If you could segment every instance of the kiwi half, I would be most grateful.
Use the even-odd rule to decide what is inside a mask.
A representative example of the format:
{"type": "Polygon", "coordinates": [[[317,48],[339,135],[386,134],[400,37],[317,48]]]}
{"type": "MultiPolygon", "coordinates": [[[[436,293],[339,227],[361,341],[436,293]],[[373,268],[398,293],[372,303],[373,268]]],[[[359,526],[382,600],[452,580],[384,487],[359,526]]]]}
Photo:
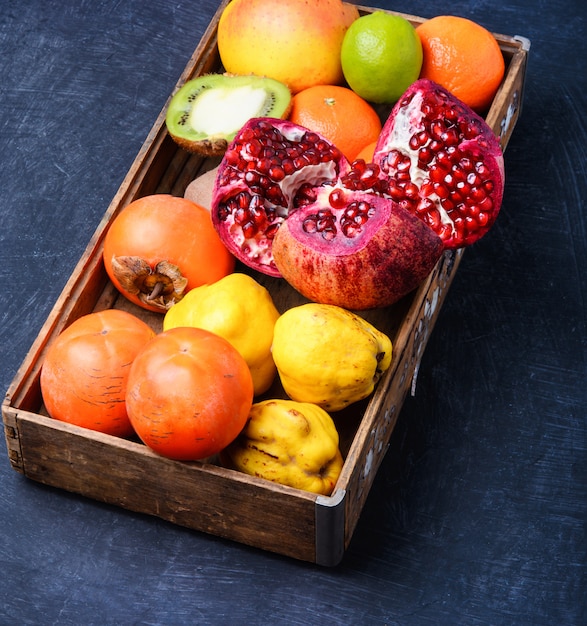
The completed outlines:
{"type": "Polygon", "coordinates": [[[166,125],[169,133],[175,142],[187,151],[208,156],[220,156],[225,152],[228,145],[240,129],[250,118],[259,117],[286,118],[291,108],[291,92],[285,84],[273,79],[253,75],[207,74],[186,82],[171,98],[166,115],[166,125]]]}

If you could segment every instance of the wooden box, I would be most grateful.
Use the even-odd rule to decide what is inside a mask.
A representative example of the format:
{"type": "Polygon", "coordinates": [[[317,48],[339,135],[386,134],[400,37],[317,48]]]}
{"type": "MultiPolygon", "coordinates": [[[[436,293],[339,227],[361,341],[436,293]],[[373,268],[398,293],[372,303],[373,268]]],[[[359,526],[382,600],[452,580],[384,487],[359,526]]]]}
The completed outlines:
{"type": "MultiPolygon", "coordinates": [[[[135,308],[117,293],[109,281],[102,262],[102,243],[110,222],[124,206],[141,195],[165,191],[179,196],[198,174],[216,165],[218,161],[190,155],[178,148],[165,131],[165,105],[63,291],[7,391],[2,410],[9,459],[14,469],[33,480],[140,513],[156,516],[182,526],[324,566],[338,564],[348,546],[407,393],[414,388],[419,362],[463,253],[446,252],[431,275],[420,288],[389,309],[367,312],[365,316],[393,339],[394,361],[371,398],[355,405],[336,417],[345,463],[333,495],[325,497],[279,485],[226,469],[213,462],[177,462],[160,457],[138,442],[97,433],[50,419],[42,405],[39,377],[45,351],[54,338],[75,319],[87,313],[109,307],[127,308],[160,329],[161,317],[135,308]]],[[[506,60],[506,76],[486,118],[505,148],[520,114],[529,43],[525,38],[496,35],[506,60]]],[[[228,0],[223,1],[175,87],[193,77],[220,69],[216,38],[217,21],[228,0]]],[[[301,301],[298,295],[282,281],[254,275],[270,289],[280,311],[301,301]]],[[[420,18],[403,15],[415,24],[424,21],[420,18]]],[[[363,14],[372,11],[367,7],[359,7],[363,14]]]]}

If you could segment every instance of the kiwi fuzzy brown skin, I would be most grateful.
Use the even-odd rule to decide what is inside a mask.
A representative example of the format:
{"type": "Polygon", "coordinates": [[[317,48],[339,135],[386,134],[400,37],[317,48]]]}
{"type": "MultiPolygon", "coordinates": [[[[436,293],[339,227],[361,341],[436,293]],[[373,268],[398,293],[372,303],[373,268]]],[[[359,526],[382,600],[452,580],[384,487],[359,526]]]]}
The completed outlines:
{"type": "Polygon", "coordinates": [[[188,81],[174,94],[169,103],[166,115],[166,126],[171,137],[180,147],[189,152],[209,157],[222,156],[230,143],[245,122],[252,117],[273,117],[285,119],[289,115],[292,104],[291,92],[286,85],[273,79],[252,75],[207,74],[188,81]],[[218,98],[213,100],[210,93],[218,90],[218,98]],[[236,96],[231,102],[230,93],[236,96]],[[247,105],[247,97],[250,93],[250,101],[247,105]],[[248,95],[246,89],[251,89],[248,95]],[[207,102],[203,104],[205,97],[207,102]]]}
{"type": "Polygon", "coordinates": [[[218,168],[218,166],[201,174],[188,185],[184,193],[184,197],[209,210],[210,210],[212,199],[213,188],[218,168]]]}

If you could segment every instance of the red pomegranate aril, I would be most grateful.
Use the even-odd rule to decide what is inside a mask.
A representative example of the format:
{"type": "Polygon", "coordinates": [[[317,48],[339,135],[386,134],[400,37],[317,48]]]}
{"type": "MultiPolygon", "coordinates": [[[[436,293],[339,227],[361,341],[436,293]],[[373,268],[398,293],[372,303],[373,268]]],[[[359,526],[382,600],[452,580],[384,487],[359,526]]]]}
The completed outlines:
{"type": "Polygon", "coordinates": [[[257,227],[253,222],[249,221],[242,225],[242,232],[246,239],[250,239],[254,237],[258,232],[258,228],[257,227]]]}
{"type": "Polygon", "coordinates": [[[492,180],[488,180],[483,183],[483,188],[484,188],[487,195],[491,195],[494,190],[494,181],[492,180]]]}
{"type": "Polygon", "coordinates": [[[475,170],[479,176],[483,178],[487,178],[490,176],[490,172],[486,166],[483,162],[479,162],[475,163],[475,170]]]}
{"type": "Polygon", "coordinates": [[[316,223],[317,229],[318,231],[322,232],[329,228],[332,228],[332,220],[329,219],[325,217],[321,218],[319,218],[316,223]]]}
{"type": "Polygon", "coordinates": [[[460,139],[458,134],[454,128],[451,128],[444,133],[442,137],[443,143],[448,146],[455,146],[459,144],[460,139]]]}
{"type": "Polygon", "coordinates": [[[224,159],[227,163],[231,165],[235,165],[239,162],[240,158],[237,151],[229,149],[227,149],[224,155],[224,159]]]}
{"type": "MultiPolygon", "coordinates": [[[[459,123],[459,119],[458,112],[454,109],[450,108],[446,108],[444,111],[444,119],[453,124],[457,124],[459,123]]],[[[467,122],[463,120],[463,122],[466,126],[470,125],[467,122]]]]}
{"type": "Polygon", "coordinates": [[[416,202],[419,197],[419,190],[418,186],[410,181],[408,184],[406,184],[403,190],[405,199],[411,201],[416,202]]]}
{"type": "Polygon", "coordinates": [[[267,175],[270,171],[273,164],[270,158],[266,157],[256,160],[255,166],[257,170],[262,174],[267,175]]]}
{"type": "Polygon", "coordinates": [[[428,212],[432,211],[435,207],[435,203],[429,198],[425,198],[417,204],[414,210],[415,214],[422,218],[424,218],[428,212]]]}
{"type": "Polygon", "coordinates": [[[282,193],[281,189],[278,184],[274,184],[265,189],[265,196],[272,204],[282,206],[286,205],[286,201],[282,193]]]}
{"type": "Polygon", "coordinates": [[[483,187],[473,187],[470,192],[470,196],[472,201],[475,202],[481,202],[487,198],[487,195],[483,187]]]}
{"type": "Polygon", "coordinates": [[[456,207],[457,206],[461,204],[465,205],[464,204],[464,201],[466,197],[466,191],[465,189],[465,193],[460,193],[458,186],[456,190],[451,190],[449,195],[450,199],[456,207]]]}
{"type": "Polygon", "coordinates": [[[389,197],[393,200],[397,202],[401,201],[404,197],[404,190],[402,186],[396,181],[392,180],[389,185],[388,192],[389,197]]]}
{"type": "Polygon", "coordinates": [[[453,224],[454,229],[459,237],[464,238],[466,231],[466,223],[463,217],[458,217],[454,219],[453,224]]]}
{"type": "Polygon", "coordinates": [[[246,144],[245,150],[247,155],[254,158],[258,157],[262,152],[262,147],[260,143],[256,138],[252,137],[249,143],[246,144]]]}
{"type": "Polygon", "coordinates": [[[346,203],[345,194],[342,189],[337,188],[332,191],[328,196],[329,204],[334,208],[340,208],[344,207],[346,203]]]}
{"type": "Polygon", "coordinates": [[[298,155],[300,156],[296,156],[293,160],[293,163],[296,170],[302,169],[306,166],[310,164],[309,160],[307,159],[305,155],[298,155]]]}
{"type": "Polygon", "coordinates": [[[449,195],[448,197],[440,199],[440,204],[442,208],[443,208],[445,212],[450,213],[456,209],[456,204],[449,195]]]}
{"type": "Polygon", "coordinates": [[[410,169],[411,165],[411,161],[408,156],[408,158],[402,159],[398,162],[397,169],[400,174],[403,173],[408,173],[410,169]]]}
{"type": "Polygon", "coordinates": [[[480,212],[476,217],[476,222],[483,226],[487,224],[489,220],[489,214],[484,212],[480,212]]]}
{"type": "Polygon", "coordinates": [[[428,142],[430,138],[428,132],[423,131],[418,133],[417,133],[412,136],[409,141],[409,147],[413,150],[417,150],[423,146],[428,142]]]}
{"type": "Polygon", "coordinates": [[[477,205],[473,205],[468,207],[464,205],[459,205],[459,210],[464,214],[470,218],[474,220],[478,220],[481,213],[481,208],[477,205]]]}
{"type": "Polygon", "coordinates": [[[449,169],[453,165],[453,161],[456,149],[453,145],[452,147],[445,146],[442,143],[442,148],[437,151],[436,159],[439,166],[449,169]]]}
{"type": "Polygon", "coordinates": [[[449,194],[449,191],[445,185],[440,182],[438,182],[433,184],[434,193],[442,200],[443,199],[448,198],[449,194]]]}
{"type": "Polygon", "coordinates": [[[435,156],[433,151],[428,147],[422,147],[418,153],[418,166],[422,169],[426,169],[427,164],[431,163],[435,156]]]}
{"type": "Polygon", "coordinates": [[[474,192],[474,190],[483,185],[482,181],[475,175],[459,170],[459,179],[456,184],[455,187],[460,190],[461,193],[468,195],[474,192]]]}
{"type": "Polygon", "coordinates": [[[248,211],[244,209],[241,208],[237,208],[234,212],[234,219],[235,223],[242,225],[243,225],[249,221],[248,216],[248,211]]]}
{"type": "Polygon", "coordinates": [[[469,154],[465,152],[460,154],[458,160],[455,161],[453,167],[454,169],[462,172],[467,177],[473,175],[477,175],[475,171],[475,163],[473,159],[469,154]]]}
{"type": "Polygon", "coordinates": [[[445,178],[447,174],[448,170],[440,164],[430,167],[428,172],[430,181],[434,184],[438,184],[442,182],[445,178]]]}
{"type": "Polygon", "coordinates": [[[279,226],[279,224],[272,223],[266,228],[265,232],[265,236],[269,241],[273,240],[278,230],[279,226]]]}
{"type": "Polygon", "coordinates": [[[243,177],[245,182],[249,185],[258,185],[259,183],[260,177],[258,173],[254,170],[252,169],[250,170],[245,172],[244,177],[243,177]]]}
{"type": "Polygon", "coordinates": [[[445,130],[445,126],[442,120],[436,119],[430,124],[430,128],[429,130],[431,138],[440,141],[444,144],[444,137],[443,137],[445,130]]]}
{"type": "Polygon", "coordinates": [[[433,210],[429,210],[427,214],[424,215],[425,220],[432,229],[436,232],[441,227],[442,223],[439,211],[435,207],[433,210]]]}
{"type": "Polygon", "coordinates": [[[448,172],[443,178],[443,183],[448,187],[446,188],[450,188],[454,185],[456,185],[456,176],[452,173],[454,172],[448,172]]]}
{"type": "Polygon", "coordinates": [[[452,186],[456,187],[466,182],[467,173],[460,169],[455,165],[453,165],[449,173],[453,182],[452,186]]]}

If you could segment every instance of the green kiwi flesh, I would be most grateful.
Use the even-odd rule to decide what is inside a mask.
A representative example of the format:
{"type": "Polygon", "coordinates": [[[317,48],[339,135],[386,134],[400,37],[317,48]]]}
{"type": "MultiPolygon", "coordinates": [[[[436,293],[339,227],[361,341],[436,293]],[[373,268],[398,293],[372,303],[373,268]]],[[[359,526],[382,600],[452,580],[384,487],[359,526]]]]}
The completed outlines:
{"type": "Polygon", "coordinates": [[[166,124],[168,132],[175,142],[187,151],[208,156],[219,156],[224,154],[228,145],[246,121],[254,117],[264,117],[285,118],[290,113],[292,96],[288,86],[273,79],[253,75],[207,74],[186,82],[171,98],[166,114],[166,124]]]}

